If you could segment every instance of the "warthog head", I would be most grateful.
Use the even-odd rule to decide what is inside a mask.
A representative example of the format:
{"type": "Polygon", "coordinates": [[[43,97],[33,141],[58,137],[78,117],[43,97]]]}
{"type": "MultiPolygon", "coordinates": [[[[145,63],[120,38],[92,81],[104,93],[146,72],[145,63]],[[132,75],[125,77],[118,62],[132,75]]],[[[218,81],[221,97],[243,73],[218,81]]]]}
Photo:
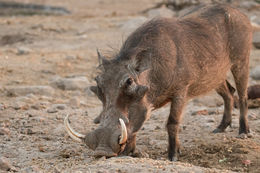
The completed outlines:
{"type": "Polygon", "coordinates": [[[97,96],[103,104],[103,110],[96,120],[96,123],[100,123],[100,126],[95,130],[84,135],[75,132],[70,126],[68,122],[68,115],[65,119],[65,125],[68,133],[74,140],[86,143],[88,147],[94,150],[94,156],[105,156],[109,157],[116,156],[121,154],[126,155],[135,151],[135,147],[136,133],[141,127],[143,123],[149,114],[150,109],[147,101],[146,94],[148,90],[147,83],[147,65],[149,64],[141,61],[144,61],[137,58],[146,51],[138,51],[136,50],[132,53],[124,56],[121,52],[120,57],[117,57],[112,60],[106,60],[98,51],[98,55],[102,72],[95,78],[97,85],[90,88],[97,96]],[[123,56],[125,57],[123,59],[119,58],[123,56]]]}

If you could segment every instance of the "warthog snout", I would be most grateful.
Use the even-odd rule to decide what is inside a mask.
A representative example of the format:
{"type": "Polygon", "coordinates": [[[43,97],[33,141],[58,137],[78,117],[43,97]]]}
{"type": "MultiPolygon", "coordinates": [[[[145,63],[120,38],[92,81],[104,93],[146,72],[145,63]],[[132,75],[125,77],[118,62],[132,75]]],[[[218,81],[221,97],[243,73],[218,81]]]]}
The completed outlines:
{"type": "Polygon", "coordinates": [[[127,139],[127,131],[126,126],[124,122],[120,117],[119,120],[118,126],[120,126],[117,131],[111,129],[99,128],[85,135],[81,134],[77,132],[70,126],[69,121],[69,115],[67,115],[64,120],[65,127],[67,132],[71,138],[78,142],[85,143],[90,148],[95,151],[94,156],[98,157],[103,156],[110,157],[117,156],[122,150],[123,145],[126,143],[127,139]]]}

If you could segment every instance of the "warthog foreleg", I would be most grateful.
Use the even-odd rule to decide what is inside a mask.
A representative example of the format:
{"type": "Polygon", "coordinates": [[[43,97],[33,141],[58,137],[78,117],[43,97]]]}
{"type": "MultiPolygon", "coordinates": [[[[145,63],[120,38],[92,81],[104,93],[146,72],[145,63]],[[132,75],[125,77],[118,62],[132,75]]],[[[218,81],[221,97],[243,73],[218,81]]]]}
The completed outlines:
{"type": "Polygon", "coordinates": [[[168,140],[169,140],[168,152],[168,156],[169,160],[173,161],[177,161],[178,157],[178,154],[180,154],[180,145],[178,137],[179,126],[181,119],[183,109],[187,101],[186,94],[186,90],[184,91],[177,91],[178,95],[174,96],[172,100],[171,105],[170,113],[167,124],[168,136],[169,136],[168,140]]]}

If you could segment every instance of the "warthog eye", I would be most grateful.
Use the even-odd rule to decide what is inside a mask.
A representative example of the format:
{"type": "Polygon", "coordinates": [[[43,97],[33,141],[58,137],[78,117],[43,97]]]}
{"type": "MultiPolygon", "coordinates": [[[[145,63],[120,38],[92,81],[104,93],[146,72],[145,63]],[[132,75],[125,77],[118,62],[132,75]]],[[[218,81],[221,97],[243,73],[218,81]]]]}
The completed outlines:
{"type": "Polygon", "coordinates": [[[126,82],[127,85],[131,85],[133,83],[133,79],[132,78],[128,78],[126,82]]]}

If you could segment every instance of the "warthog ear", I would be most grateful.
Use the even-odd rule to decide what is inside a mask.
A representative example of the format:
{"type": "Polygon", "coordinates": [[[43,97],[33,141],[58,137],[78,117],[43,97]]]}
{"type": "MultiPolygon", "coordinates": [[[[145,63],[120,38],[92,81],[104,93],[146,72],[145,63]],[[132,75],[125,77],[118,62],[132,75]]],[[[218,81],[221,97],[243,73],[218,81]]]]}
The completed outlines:
{"type": "Polygon", "coordinates": [[[132,66],[137,73],[140,73],[150,68],[151,62],[150,63],[151,55],[151,51],[150,53],[149,49],[145,49],[147,50],[142,50],[137,53],[133,59],[132,66]]]}
{"type": "Polygon", "coordinates": [[[101,91],[100,90],[97,86],[91,86],[90,89],[103,103],[104,99],[104,98],[101,91]]]}
{"type": "Polygon", "coordinates": [[[109,64],[109,60],[108,60],[100,53],[98,49],[97,48],[97,52],[99,64],[99,68],[103,71],[105,71],[105,65],[108,64],[109,64]]]}

